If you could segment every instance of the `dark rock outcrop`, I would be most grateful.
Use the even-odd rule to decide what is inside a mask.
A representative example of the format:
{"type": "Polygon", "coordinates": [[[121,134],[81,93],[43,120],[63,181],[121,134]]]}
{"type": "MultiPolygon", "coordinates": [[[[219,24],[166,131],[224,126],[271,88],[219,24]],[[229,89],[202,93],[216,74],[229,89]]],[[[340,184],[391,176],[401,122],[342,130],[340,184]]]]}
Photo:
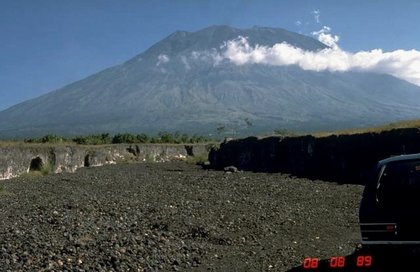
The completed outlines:
{"type": "Polygon", "coordinates": [[[333,135],[328,137],[316,138],[312,136],[288,137],[284,138],[278,137],[272,137],[259,139],[254,137],[229,141],[221,144],[219,149],[213,149],[209,154],[209,160],[212,167],[216,169],[222,169],[227,166],[235,165],[238,169],[261,172],[283,172],[302,177],[327,180],[343,183],[364,184],[369,177],[378,161],[392,156],[404,154],[420,153],[420,129],[414,128],[412,129],[396,129],[379,133],[368,133],[349,135],[333,135]]]}

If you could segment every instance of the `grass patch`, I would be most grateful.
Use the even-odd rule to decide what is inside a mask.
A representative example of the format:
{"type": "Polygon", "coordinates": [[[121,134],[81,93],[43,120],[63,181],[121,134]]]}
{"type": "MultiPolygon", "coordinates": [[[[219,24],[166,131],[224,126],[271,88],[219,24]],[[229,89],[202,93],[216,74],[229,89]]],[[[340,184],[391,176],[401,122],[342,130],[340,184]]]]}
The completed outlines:
{"type": "Polygon", "coordinates": [[[185,162],[190,163],[188,164],[203,165],[208,164],[208,156],[206,155],[200,155],[196,156],[188,156],[185,158],[185,162]]]}
{"type": "Polygon", "coordinates": [[[23,177],[34,178],[43,176],[44,175],[40,172],[42,171],[30,171],[26,173],[25,173],[19,176],[23,177]]]}
{"type": "Polygon", "coordinates": [[[318,138],[331,136],[332,135],[349,135],[367,133],[380,133],[385,131],[389,131],[395,129],[416,128],[420,128],[420,120],[416,119],[417,120],[410,120],[391,123],[375,127],[363,128],[347,129],[330,132],[322,132],[312,133],[311,135],[318,138]]]}
{"type": "Polygon", "coordinates": [[[2,140],[0,140],[0,147],[6,147],[20,145],[24,144],[24,142],[22,141],[2,140]]]}
{"type": "Polygon", "coordinates": [[[0,185],[0,195],[13,195],[13,194],[6,190],[6,188],[2,185],[0,185]]]}
{"type": "Polygon", "coordinates": [[[51,173],[53,173],[53,165],[48,163],[47,164],[43,164],[39,170],[31,170],[28,172],[23,174],[22,176],[34,178],[32,177],[39,177],[47,175],[51,173]]]}
{"type": "Polygon", "coordinates": [[[42,167],[40,171],[42,175],[47,175],[53,172],[53,165],[49,163],[42,165],[42,167]]]}
{"type": "Polygon", "coordinates": [[[118,157],[113,160],[110,159],[106,160],[109,164],[114,164],[111,162],[115,162],[115,164],[128,164],[139,163],[137,162],[142,161],[137,157],[133,156],[131,157],[124,157],[122,158],[118,157]]]}

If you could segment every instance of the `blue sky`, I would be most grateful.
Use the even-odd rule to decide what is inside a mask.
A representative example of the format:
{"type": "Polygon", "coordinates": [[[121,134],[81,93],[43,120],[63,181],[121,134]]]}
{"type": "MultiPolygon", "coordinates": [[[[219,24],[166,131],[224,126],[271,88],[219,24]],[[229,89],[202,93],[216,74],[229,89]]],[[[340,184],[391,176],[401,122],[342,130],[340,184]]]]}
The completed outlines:
{"type": "Polygon", "coordinates": [[[372,0],[332,1],[303,0],[285,1],[245,1],[201,0],[180,1],[98,0],[0,0],[0,110],[58,88],[108,67],[121,63],[142,52],[158,41],[177,30],[195,31],[210,25],[223,24],[244,28],[256,25],[278,27],[308,35],[328,25],[333,33],[340,36],[339,45],[344,50],[352,52],[379,48],[385,51],[420,49],[420,37],[419,33],[420,19],[420,1],[411,0],[387,1],[372,0]],[[318,21],[316,17],[317,11],[319,15],[318,21]]]}

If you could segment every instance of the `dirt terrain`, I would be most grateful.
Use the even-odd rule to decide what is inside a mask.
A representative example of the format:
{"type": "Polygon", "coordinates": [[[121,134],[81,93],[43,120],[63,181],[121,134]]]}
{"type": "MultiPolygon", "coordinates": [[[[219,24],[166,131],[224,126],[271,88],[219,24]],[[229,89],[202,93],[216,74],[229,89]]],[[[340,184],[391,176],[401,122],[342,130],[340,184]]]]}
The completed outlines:
{"type": "Polygon", "coordinates": [[[233,271],[287,271],[299,266],[305,256],[318,257],[322,259],[351,254],[360,240],[358,225],[358,208],[363,186],[300,179],[281,174],[242,172],[233,173],[221,171],[205,170],[200,167],[182,162],[121,164],[94,168],[83,168],[73,174],[67,173],[42,176],[27,175],[17,178],[0,182],[0,265],[2,271],[233,271]]]}

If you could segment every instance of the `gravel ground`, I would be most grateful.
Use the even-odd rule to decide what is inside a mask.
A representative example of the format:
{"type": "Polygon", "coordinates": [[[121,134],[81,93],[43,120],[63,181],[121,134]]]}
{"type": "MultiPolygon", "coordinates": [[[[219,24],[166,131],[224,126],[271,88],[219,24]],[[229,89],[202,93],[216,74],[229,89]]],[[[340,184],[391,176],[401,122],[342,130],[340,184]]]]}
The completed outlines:
{"type": "Polygon", "coordinates": [[[334,183],[295,178],[282,174],[254,173],[249,172],[227,173],[222,171],[204,170],[200,167],[181,162],[164,163],[124,164],[82,169],[73,174],[67,173],[39,177],[29,175],[6,181],[0,181],[0,266],[2,271],[233,271],[287,271],[300,265],[305,256],[324,258],[351,254],[360,240],[357,213],[363,185],[341,185],[334,183]]]}

